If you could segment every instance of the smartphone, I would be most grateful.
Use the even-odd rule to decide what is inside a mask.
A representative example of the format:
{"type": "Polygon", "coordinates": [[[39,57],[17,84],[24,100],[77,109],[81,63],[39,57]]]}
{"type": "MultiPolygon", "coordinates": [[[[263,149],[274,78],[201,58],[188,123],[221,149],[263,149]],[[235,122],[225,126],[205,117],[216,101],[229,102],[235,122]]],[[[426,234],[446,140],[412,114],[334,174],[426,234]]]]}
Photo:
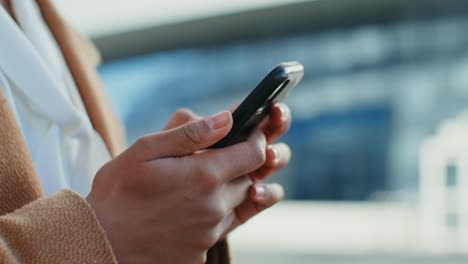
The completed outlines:
{"type": "Polygon", "coordinates": [[[257,86],[236,109],[232,114],[233,120],[233,126],[229,133],[222,139],[209,148],[223,148],[246,140],[251,131],[261,123],[268,115],[271,107],[274,103],[279,102],[285,99],[293,88],[299,83],[303,75],[304,70],[303,65],[295,61],[290,62],[284,62],[275,67],[257,86]]]}

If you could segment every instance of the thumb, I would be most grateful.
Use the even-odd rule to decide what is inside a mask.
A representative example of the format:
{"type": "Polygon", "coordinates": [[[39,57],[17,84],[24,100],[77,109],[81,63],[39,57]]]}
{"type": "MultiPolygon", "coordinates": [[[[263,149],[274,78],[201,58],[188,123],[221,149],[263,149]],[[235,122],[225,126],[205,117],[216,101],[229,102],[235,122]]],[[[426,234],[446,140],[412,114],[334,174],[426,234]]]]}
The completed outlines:
{"type": "Polygon", "coordinates": [[[142,156],[145,161],[163,158],[187,155],[199,150],[205,149],[222,139],[228,133],[232,126],[232,117],[230,111],[225,111],[196,121],[192,121],[183,125],[163,132],[157,133],[142,137],[135,143],[135,147],[142,156]]]}
{"type": "Polygon", "coordinates": [[[167,123],[162,130],[163,131],[164,131],[175,128],[179,126],[187,123],[191,121],[201,120],[201,117],[190,110],[191,109],[183,108],[177,110],[167,123]]]}

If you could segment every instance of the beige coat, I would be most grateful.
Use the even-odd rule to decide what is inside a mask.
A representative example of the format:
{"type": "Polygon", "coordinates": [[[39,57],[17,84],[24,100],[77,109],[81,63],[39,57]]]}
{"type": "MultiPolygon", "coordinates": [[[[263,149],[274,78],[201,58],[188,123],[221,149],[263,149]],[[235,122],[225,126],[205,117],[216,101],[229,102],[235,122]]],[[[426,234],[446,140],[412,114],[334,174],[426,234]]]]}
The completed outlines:
{"type": "MultiPolygon", "coordinates": [[[[29,153],[16,121],[0,87],[0,263],[116,263],[115,258],[104,231],[98,222],[92,210],[83,198],[71,191],[65,190],[51,197],[43,197],[43,192],[29,153]]],[[[37,0],[43,16],[60,47],[78,88],[94,127],[102,137],[112,155],[116,155],[124,149],[124,136],[123,129],[111,108],[96,71],[96,67],[99,62],[99,55],[92,44],[69,27],[58,14],[50,0],[37,0]]],[[[221,242],[209,251],[208,263],[229,263],[229,256],[226,242],[221,242]]]]}

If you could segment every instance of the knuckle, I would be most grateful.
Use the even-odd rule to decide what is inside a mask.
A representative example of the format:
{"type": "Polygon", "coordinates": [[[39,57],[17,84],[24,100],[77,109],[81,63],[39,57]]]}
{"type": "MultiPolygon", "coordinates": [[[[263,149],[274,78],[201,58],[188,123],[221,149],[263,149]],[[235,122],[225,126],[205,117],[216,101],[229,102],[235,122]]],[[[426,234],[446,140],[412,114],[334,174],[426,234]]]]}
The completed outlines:
{"type": "Polygon", "coordinates": [[[212,230],[208,231],[201,236],[200,237],[198,241],[198,247],[202,249],[208,249],[214,246],[217,242],[219,238],[219,235],[218,235],[216,230],[212,230]]]}
{"type": "Polygon", "coordinates": [[[216,226],[221,223],[224,219],[226,215],[226,212],[224,208],[221,204],[215,204],[209,207],[207,211],[208,221],[208,223],[212,226],[216,226]]]}
{"type": "Polygon", "coordinates": [[[192,115],[193,115],[193,112],[187,108],[180,108],[174,113],[174,117],[179,120],[184,121],[188,121],[190,120],[192,115]]]}
{"type": "Polygon", "coordinates": [[[111,171],[112,173],[113,162],[112,161],[105,164],[100,168],[96,174],[96,176],[101,175],[105,175],[110,173],[111,171]]]}
{"type": "Polygon", "coordinates": [[[259,166],[259,167],[265,163],[266,159],[266,153],[265,148],[264,148],[258,144],[252,149],[252,159],[255,163],[255,165],[259,166]]]}
{"type": "Polygon", "coordinates": [[[198,145],[201,143],[202,139],[200,130],[198,125],[194,122],[184,125],[182,130],[185,140],[186,144],[189,146],[198,145]]]}
{"type": "Polygon", "coordinates": [[[151,139],[149,135],[147,135],[139,138],[135,143],[135,145],[141,152],[145,153],[150,151],[151,149],[151,139]]]}
{"type": "Polygon", "coordinates": [[[214,169],[210,169],[206,168],[205,169],[201,169],[201,171],[198,175],[198,183],[202,191],[207,192],[211,192],[215,190],[220,186],[221,182],[221,177],[214,169]]]}

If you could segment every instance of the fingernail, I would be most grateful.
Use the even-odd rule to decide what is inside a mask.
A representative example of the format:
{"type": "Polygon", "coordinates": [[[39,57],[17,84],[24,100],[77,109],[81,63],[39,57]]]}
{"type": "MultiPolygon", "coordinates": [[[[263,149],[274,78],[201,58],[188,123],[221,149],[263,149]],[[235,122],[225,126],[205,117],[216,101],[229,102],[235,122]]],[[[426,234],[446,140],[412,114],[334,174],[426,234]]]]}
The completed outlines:
{"type": "Polygon", "coordinates": [[[229,123],[230,117],[230,113],[227,111],[226,111],[207,117],[205,120],[208,126],[211,130],[215,131],[224,127],[229,123]]]}
{"type": "Polygon", "coordinates": [[[274,146],[270,146],[270,149],[272,153],[274,158],[273,159],[273,163],[276,164],[279,162],[280,158],[280,154],[279,150],[275,147],[274,146]]]}
{"type": "Polygon", "coordinates": [[[256,185],[254,186],[255,190],[255,198],[259,200],[262,200],[266,198],[267,194],[266,189],[264,185],[256,185]]]}

